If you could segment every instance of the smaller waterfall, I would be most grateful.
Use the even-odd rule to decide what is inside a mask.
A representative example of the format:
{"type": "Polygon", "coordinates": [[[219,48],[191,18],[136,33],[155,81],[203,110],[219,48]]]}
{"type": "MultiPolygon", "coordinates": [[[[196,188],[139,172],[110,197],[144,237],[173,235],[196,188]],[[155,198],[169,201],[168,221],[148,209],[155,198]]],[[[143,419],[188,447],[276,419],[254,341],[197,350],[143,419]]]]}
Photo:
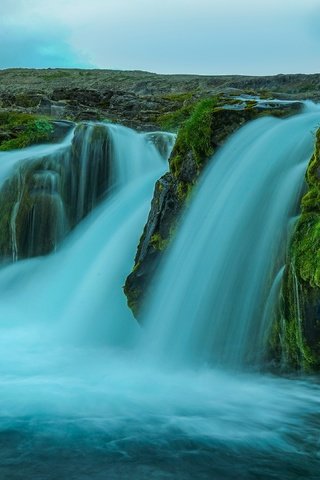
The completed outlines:
{"type": "Polygon", "coordinates": [[[66,216],[63,194],[62,173],[69,163],[73,133],[73,129],[60,144],[29,147],[22,150],[0,153],[0,209],[2,214],[0,220],[0,256],[4,259],[10,259],[14,261],[23,258],[48,253],[55,249],[60,240],[64,237],[69,230],[69,225],[66,216]]]}
{"type": "Polygon", "coordinates": [[[106,197],[143,174],[152,173],[154,166],[152,161],[141,162],[148,144],[148,151],[158,158],[160,154],[167,159],[173,146],[174,135],[160,133],[142,134],[138,135],[133,131],[124,127],[103,123],[80,123],[61,144],[42,147],[33,147],[20,151],[0,154],[1,163],[0,172],[0,207],[2,214],[0,221],[0,254],[3,258],[15,260],[46,254],[56,250],[59,244],[67,234],[73,228],[106,197]]]}
{"type": "Polygon", "coordinates": [[[133,342],[140,329],[126,304],[126,300],[122,290],[126,275],[130,269],[136,246],[147,215],[155,182],[166,170],[167,164],[154,144],[148,141],[145,134],[139,134],[125,127],[98,123],[79,125],[72,140],[66,147],[45,156],[32,156],[19,165],[18,174],[8,178],[10,182],[4,185],[2,191],[13,191],[11,182],[16,182],[14,192],[18,197],[11,214],[11,241],[16,259],[34,256],[57,250],[55,254],[10,265],[0,270],[0,290],[2,294],[0,317],[7,320],[10,325],[37,325],[37,331],[43,331],[44,337],[53,330],[58,337],[74,342],[78,340],[114,344],[133,342]],[[78,213],[80,218],[90,206],[96,208],[73,228],[66,239],[62,241],[74,219],[72,213],[78,213]],[[74,202],[68,201],[71,191],[74,202]]]}
{"type": "Polygon", "coordinates": [[[287,226],[290,218],[296,211],[305,171],[313,149],[313,132],[319,121],[320,115],[318,110],[283,120],[268,118],[257,120],[239,130],[214,157],[195,193],[193,202],[182,220],[179,232],[160,270],[157,286],[145,313],[148,326],[147,350],[151,356],[184,363],[207,362],[235,367],[247,363],[257,365],[262,361],[266,346],[265,342],[272,318],[267,320],[263,313],[273,281],[284,260],[287,226]]]}

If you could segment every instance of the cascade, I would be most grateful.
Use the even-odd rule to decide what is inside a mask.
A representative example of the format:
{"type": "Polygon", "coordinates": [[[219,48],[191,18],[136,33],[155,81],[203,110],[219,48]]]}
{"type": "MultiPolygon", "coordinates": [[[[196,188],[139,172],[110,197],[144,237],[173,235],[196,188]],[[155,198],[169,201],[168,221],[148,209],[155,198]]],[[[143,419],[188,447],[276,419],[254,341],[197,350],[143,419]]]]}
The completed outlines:
{"type": "MultiPolygon", "coordinates": [[[[43,156],[43,150],[29,149],[19,168],[17,177],[21,183],[28,185],[30,196],[34,201],[27,223],[19,227],[23,230],[27,225],[26,256],[31,257],[45,253],[44,242],[54,242],[46,251],[56,250],[55,255],[9,266],[0,270],[0,284],[3,291],[1,310],[2,317],[14,325],[28,318],[33,324],[46,322],[47,332],[53,325],[60,335],[90,337],[111,343],[132,338],[138,327],[126,305],[122,287],[129,266],[146,216],[155,181],[165,171],[166,163],[154,144],[149,142],[145,134],[138,134],[127,128],[113,125],[89,123],[77,126],[73,137],[69,137],[58,150],[54,147],[43,156]],[[103,198],[105,198],[88,219],[79,224],[65,241],[62,247],[57,250],[57,246],[69,230],[72,220],[79,220],[103,198]],[[27,274],[29,283],[11,292],[7,285],[13,282],[18,286],[27,274]],[[18,301],[23,308],[20,313],[11,314],[12,305],[18,301]],[[95,317],[94,326],[89,322],[95,317]],[[71,199],[66,200],[68,193],[71,199]]],[[[13,253],[18,259],[21,245],[17,240],[18,215],[27,199],[19,188],[19,200],[14,205],[10,223],[13,253]]]]}
{"type": "Polygon", "coordinates": [[[162,360],[183,363],[212,363],[218,365],[237,367],[245,364],[258,365],[264,361],[272,315],[267,318],[264,312],[273,280],[285,262],[286,234],[290,218],[296,213],[305,171],[313,149],[314,134],[319,122],[319,110],[313,108],[302,114],[285,120],[270,118],[259,119],[240,129],[214,157],[195,193],[190,207],[182,219],[179,231],[163,264],[156,282],[155,291],[145,311],[145,323],[149,324],[146,349],[152,357],[159,355],[162,360]]]}
{"type": "MultiPolygon", "coordinates": [[[[61,144],[43,147],[36,146],[18,152],[0,153],[1,168],[0,173],[0,206],[3,212],[1,227],[3,237],[0,242],[0,256],[14,260],[42,255],[54,251],[69,231],[75,227],[102,199],[143,173],[152,172],[153,166],[152,161],[142,162],[140,156],[144,154],[145,145],[149,145],[149,151],[160,157],[155,141],[150,143],[150,134],[138,135],[129,129],[102,123],[81,123],[71,132],[61,144]],[[122,160],[125,156],[129,159],[128,152],[130,152],[131,164],[122,160]]],[[[159,135],[155,132],[154,139],[163,137],[162,144],[168,144],[168,149],[165,153],[165,159],[168,159],[174,135],[168,134],[159,135]]]]}
{"type": "Polygon", "coordinates": [[[187,480],[194,478],[253,479],[316,479],[318,475],[318,437],[319,385],[309,380],[293,380],[243,372],[234,374],[212,367],[193,368],[199,360],[212,360],[212,350],[227,365],[231,359],[252,357],[252,349],[248,348],[247,329],[258,347],[261,329],[252,324],[264,309],[263,329],[268,329],[268,319],[281,277],[283,235],[288,217],[293,213],[313,141],[310,131],[316,126],[318,116],[314,114],[283,121],[264,119],[242,128],[217,155],[201,181],[159,275],[159,285],[147,311],[149,328],[143,333],[127,307],[121,287],[131,267],[137,243],[147,216],[155,182],[166,169],[166,161],[175,137],[157,133],[139,134],[120,126],[90,123],[76,127],[62,143],[0,154],[0,203],[5,196],[9,205],[0,219],[6,237],[0,242],[1,254],[19,261],[0,266],[0,478],[71,478],[84,479],[119,478],[124,479],[172,478],[187,480]],[[49,255],[39,248],[45,231],[51,242],[49,255]],[[172,360],[184,360],[180,369],[171,368],[172,360]],[[233,314],[237,307],[239,311],[238,324],[233,314]],[[23,243],[21,233],[27,229],[28,234],[23,243]],[[171,364],[161,358],[162,350],[171,364]]]}

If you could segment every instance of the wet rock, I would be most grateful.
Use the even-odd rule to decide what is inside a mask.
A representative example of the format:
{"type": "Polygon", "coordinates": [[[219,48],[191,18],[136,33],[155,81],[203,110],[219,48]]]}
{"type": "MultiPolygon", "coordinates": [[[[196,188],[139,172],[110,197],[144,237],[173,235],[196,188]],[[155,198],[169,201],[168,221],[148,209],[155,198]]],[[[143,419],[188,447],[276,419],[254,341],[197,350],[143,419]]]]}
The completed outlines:
{"type": "Polygon", "coordinates": [[[320,130],[317,131],[315,150],[306,172],[307,191],[301,200],[301,214],[298,218],[289,249],[281,290],[280,305],[279,310],[276,315],[271,342],[271,356],[276,359],[279,365],[286,368],[302,369],[308,371],[319,370],[320,365],[320,229],[320,130]]]}

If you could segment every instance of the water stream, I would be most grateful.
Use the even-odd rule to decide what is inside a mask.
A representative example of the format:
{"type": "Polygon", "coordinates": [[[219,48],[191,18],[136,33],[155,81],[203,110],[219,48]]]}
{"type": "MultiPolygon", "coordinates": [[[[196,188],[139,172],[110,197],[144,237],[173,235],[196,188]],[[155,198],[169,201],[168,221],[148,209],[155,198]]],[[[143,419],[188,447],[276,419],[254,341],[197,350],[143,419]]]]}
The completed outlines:
{"type": "Polygon", "coordinates": [[[146,313],[145,323],[149,323],[149,338],[145,343],[151,350],[151,357],[157,356],[183,364],[196,362],[235,367],[245,364],[258,365],[264,361],[265,342],[271,324],[263,321],[264,311],[274,278],[285,262],[288,226],[291,218],[297,211],[304,182],[304,175],[313,150],[315,128],[319,125],[320,111],[307,110],[304,114],[284,120],[273,118],[262,118],[241,128],[214,157],[194,194],[194,200],[182,220],[178,235],[158,277],[157,286],[146,313]]]}
{"type": "MultiPolygon", "coordinates": [[[[260,327],[253,327],[253,320],[273,296],[272,286],[281,268],[287,220],[294,211],[303,181],[303,173],[313,146],[312,132],[320,118],[315,112],[284,121],[272,119],[260,120],[241,129],[215,158],[200,185],[172,248],[159,274],[158,287],[146,312],[148,329],[142,331],[126,306],[122,285],[131,268],[137,243],[147,216],[155,182],[168,167],[148,136],[115,126],[105,127],[99,145],[91,144],[95,156],[105,151],[105,134],[111,139],[113,174],[100,183],[105,189],[93,211],[84,207],[83,198],[93,199],[93,195],[76,196],[78,217],[86,216],[50,254],[5,265],[0,270],[0,478],[32,480],[147,479],[285,479],[319,479],[320,389],[317,378],[283,378],[265,374],[226,370],[222,365],[261,360],[260,327]],[[247,331],[251,328],[258,355],[252,353],[247,331]],[[276,259],[274,269],[269,258],[276,259]],[[227,327],[221,327],[223,316],[227,327]]],[[[39,147],[3,155],[3,182],[24,155],[34,159],[54,151],[60,146],[39,147]]],[[[85,176],[79,175],[81,191],[86,192],[85,176]]],[[[88,151],[89,145],[82,145],[81,156],[88,151]]],[[[89,138],[88,129],[81,141],[89,138]]],[[[92,183],[89,192],[97,191],[92,183]]],[[[70,147],[72,134],[66,141],[70,147]]]]}

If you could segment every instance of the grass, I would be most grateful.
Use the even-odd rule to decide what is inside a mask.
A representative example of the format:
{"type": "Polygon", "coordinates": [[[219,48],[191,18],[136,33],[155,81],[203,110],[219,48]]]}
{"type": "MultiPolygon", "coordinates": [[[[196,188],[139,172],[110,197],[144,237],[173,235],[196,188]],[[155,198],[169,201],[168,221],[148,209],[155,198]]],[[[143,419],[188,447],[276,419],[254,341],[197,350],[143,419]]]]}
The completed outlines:
{"type": "Polygon", "coordinates": [[[191,114],[187,120],[185,120],[179,131],[173,157],[171,161],[172,170],[175,175],[177,174],[181,164],[181,159],[185,158],[185,155],[191,150],[195,158],[198,165],[200,165],[204,159],[209,157],[213,153],[213,149],[211,145],[212,119],[214,110],[218,105],[219,101],[217,97],[212,97],[201,100],[193,106],[191,114]]]}
{"type": "Polygon", "coordinates": [[[22,148],[35,144],[50,141],[54,130],[52,123],[45,117],[25,113],[9,112],[0,112],[0,132],[7,134],[12,138],[3,140],[0,144],[0,151],[5,151],[22,148]]]}

